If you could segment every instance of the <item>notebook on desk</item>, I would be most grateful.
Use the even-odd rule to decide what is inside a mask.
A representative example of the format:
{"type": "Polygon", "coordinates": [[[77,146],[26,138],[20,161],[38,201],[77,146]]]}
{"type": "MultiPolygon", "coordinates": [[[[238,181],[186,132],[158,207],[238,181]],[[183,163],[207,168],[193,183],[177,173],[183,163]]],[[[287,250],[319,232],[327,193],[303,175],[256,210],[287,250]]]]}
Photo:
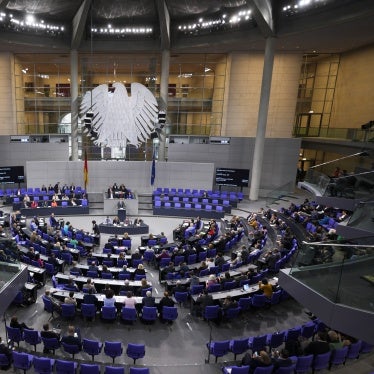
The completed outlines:
{"type": "Polygon", "coordinates": [[[243,287],[244,292],[245,291],[249,291],[250,287],[249,284],[244,284],[243,287]]]}

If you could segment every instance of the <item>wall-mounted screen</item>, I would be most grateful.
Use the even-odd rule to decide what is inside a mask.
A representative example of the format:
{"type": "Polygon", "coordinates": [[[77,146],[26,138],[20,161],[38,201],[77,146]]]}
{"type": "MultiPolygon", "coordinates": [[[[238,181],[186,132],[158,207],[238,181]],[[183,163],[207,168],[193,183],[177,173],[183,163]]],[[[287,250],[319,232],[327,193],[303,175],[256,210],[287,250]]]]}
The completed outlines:
{"type": "Polygon", "coordinates": [[[217,185],[230,186],[244,187],[248,187],[249,181],[249,177],[250,169],[244,169],[222,168],[216,168],[215,178],[215,182],[217,185]]]}
{"type": "Polygon", "coordinates": [[[25,178],[24,167],[22,166],[11,166],[7,167],[3,166],[5,167],[0,167],[0,183],[14,184],[15,183],[23,183],[25,182],[25,178]]]}

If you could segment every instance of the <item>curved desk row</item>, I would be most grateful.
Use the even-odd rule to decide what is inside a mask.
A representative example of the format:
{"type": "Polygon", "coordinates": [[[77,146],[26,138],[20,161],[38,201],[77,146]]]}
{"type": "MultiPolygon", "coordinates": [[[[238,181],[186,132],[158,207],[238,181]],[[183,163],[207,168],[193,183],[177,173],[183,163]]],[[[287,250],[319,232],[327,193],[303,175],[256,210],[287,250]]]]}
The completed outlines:
{"type": "Polygon", "coordinates": [[[219,219],[224,218],[225,212],[223,211],[210,210],[190,208],[184,208],[166,207],[160,206],[162,207],[153,207],[153,215],[165,216],[186,217],[197,217],[213,219],[219,219]]]}
{"type": "Polygon", "coordinates": [[[67,215],[67,216],[74,215],[89,215],[89,206],[69,206],[65,207],[59,206],[57,207],[49,207],[27,208],[20,208],[21,214],[27,217],[42,216],[49,216],[52,212],[56,215],[62,216],[67,215]]]}
{"type": "Polygon", "coordinates": [[[101,234],[123,235],[126,231],[129,235],[136,235],[145,234],[149,233],[149,226],[143,223],[139,225],[126,225],[122,224],[120,225],[106,224],[102,223],[100,224],[99,225],[99,230],[101,234]]]}

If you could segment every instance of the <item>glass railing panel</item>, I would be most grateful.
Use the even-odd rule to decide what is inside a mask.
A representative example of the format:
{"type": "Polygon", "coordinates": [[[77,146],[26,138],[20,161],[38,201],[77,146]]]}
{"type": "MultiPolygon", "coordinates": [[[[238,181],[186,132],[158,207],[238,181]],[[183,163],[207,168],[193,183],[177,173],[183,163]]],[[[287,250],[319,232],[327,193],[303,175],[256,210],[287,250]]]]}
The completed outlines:
{"type": "Polygon", "coordinates": [[[21,269],[21,265],[20,263],[16,261],[14,262],[10,262],[0,261],[0,290],[4,287],[8,286],[7,285],[15,276],[21,269]]]}
{"type": "Polygon", "coordinates": [[[372,270],[374,267],[374,246],[370,245],[360,245],[336,243],[324,243],[303,243],[300,247],[292,267],[290,271],[290,275],[318,293],[333,302],[373,312],[374,310],[374,293],[373,289],[374,281],[374,277],[372,270]]]}

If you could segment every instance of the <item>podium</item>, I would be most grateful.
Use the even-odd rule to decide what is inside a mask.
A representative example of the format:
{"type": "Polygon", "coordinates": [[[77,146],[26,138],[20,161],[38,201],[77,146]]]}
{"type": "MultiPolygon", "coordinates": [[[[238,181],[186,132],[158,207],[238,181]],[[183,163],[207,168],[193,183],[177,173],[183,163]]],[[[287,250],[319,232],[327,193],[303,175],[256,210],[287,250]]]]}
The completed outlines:
{"type": "Polygon", "coordinates": [[[124,222],[126,218],[126,209],[122,208],[124,209],[118,209],[117,211],[117,215],[120,221],[120,222],[124,222]]]}

